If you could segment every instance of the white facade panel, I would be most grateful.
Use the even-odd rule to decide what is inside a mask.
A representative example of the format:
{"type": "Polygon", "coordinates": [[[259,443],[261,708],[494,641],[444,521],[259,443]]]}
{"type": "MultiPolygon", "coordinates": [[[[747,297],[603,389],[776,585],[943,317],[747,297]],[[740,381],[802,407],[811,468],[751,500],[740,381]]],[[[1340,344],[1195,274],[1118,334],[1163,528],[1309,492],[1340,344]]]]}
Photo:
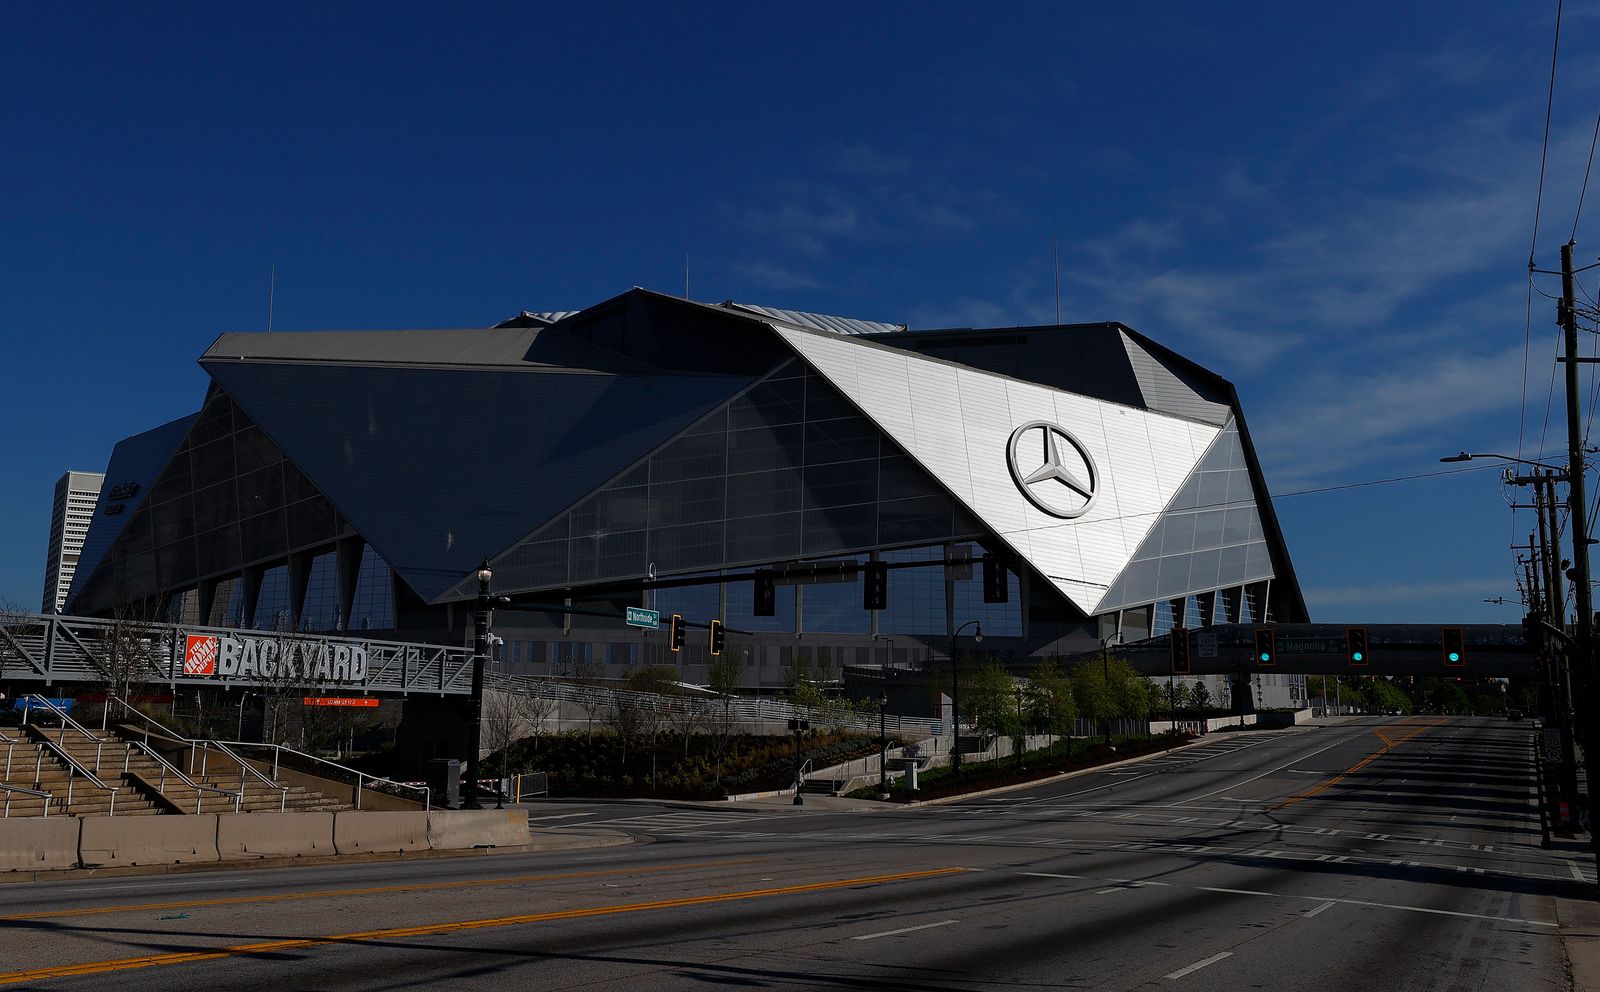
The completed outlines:
{"type": "MultiPolygon", "coordinates": [[[[774,330],[875,421],[1018,555],[1047,577],[1074,605],[1091,614],[1220,429],[929,359],[868,342],[778,327],[774,330]],[[1053,425],[1073,437],[1094,462],[1093,498],[1078,515],[1067,519],[1042,511],[1015,483],[1007,458],[1013,433],[1035,421],[1053,425]]],[[[1035,435],[1044,449],[1044,432],[1035,427],[1035,435]]]]}

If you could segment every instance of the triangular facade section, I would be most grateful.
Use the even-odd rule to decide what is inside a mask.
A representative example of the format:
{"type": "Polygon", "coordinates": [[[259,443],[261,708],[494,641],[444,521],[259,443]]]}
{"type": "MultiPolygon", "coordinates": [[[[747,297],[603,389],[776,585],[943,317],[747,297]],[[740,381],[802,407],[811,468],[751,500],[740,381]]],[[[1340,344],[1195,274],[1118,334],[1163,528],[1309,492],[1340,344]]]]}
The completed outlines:
{"type": "MultiPolygon", "coordinates": [[[[986,537],[985,527],[822,376],[798,360],[790,360],[578,501],[572,508],[492,559],[496,592],[521,593],[614,581],[623,582],[717,570],[986,537]]],[[[476,593],[475,578],[458,584],[445,598],[468,598],[476,593]]]]}
{"type": "Polygon", "coordinates": [[[490,556],[516,541],[748,385],[750,377],[680,374],[614,374],[533,367],[478,369],[274,362],[229,361],[218,359],[203,362],[212,377],[311,480],[424,602],[438,598],[490,556]]]}
{"type": "Polygon", "coordinates": [[[327,545],[353,533],[349,523],[224,391],[213,387],[181,441],[162,466],[118,537],[113,541],[75,605],[87,614],[102,614],[219,576],[236,575],[252,564],[286,557],[293,552],[327,545]]]}
{"type": "Polygon", "coordinates": [[[199,414],[191,414],[119,442],[114,449],[106,469],[102,495],[80,553],[78,565],[63,608],[70,615],[79,608],[79,597],[94,578],[107,553],[148,499],[152,487],[187,436],[199,414]]]}
{"type": "Polygon", "coordinates": [[[809,363],[876,423],[967,510],[1083,612],[1091,614],[1219,432],[1221,428],[934,360],[861,340],[779,326],[774,329],[809,363]],[[1076,438],[1095,465],[1094,497],[1077,516],[1065,519],[1038,508],[1013,478],[1007,455],[1014,433],[1036,423],[1054,425],[1076,438]]]}
{"type": "Polygon", "coordinates": [[[1132,560],[1097,606],[1096,612],[1143,606],[1157,601],[1182,599],[1187,596],[1274,578],[1272,556],[1255,499],[1249,470],[1236,423],[1230,420],[1134,554],[1132,560]]]}

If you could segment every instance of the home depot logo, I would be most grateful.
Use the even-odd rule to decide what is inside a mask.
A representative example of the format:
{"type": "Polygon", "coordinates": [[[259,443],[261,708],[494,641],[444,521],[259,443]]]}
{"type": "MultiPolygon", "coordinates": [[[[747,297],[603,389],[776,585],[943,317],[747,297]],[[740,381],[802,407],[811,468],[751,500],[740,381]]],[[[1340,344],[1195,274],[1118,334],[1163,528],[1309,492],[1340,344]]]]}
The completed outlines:
{"type": "Polygon", "coordinates": [[[188,676],[211,676],[216,674],[216,664],[218,653],[218,638],[214,636],[188,635],[186,639],[186,646],[183,667],[184,674],[188,676]]]}

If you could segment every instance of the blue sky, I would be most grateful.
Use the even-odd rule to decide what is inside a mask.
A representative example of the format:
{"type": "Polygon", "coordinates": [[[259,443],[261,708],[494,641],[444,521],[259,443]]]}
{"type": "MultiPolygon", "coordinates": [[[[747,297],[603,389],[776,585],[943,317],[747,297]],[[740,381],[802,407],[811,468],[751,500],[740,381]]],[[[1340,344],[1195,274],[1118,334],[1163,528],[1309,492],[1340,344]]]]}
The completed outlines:
{"type": "MultiPolygon", "coordinates": [[[[1559,404],[1544,427],[1556,333],[1551,302],[1535,295],[1524,402],[1525,266],[1532,237],[1554,4],[1456,3],[1445,18],[1428,5],[1141,4],[1131,13],[1070,4],[608,5],[440,7],[356,5],[13,6],[0,42],[0,183],[0,422],[7,427],[0,493],[0,600],[38,604],[52,483],[66,468],[102,469],[116,440],[195,410],[206,383],[194,360],[220,331],[263,328],[270,268],[276,265],[276,329],[485,326],[522,309],[579,309],[635,285],[681,293],[687,256],[690,294],[930,326],[1034,324],[1054,319],[1051,236],[1060,238],[1065,320],[1121,320],[1237,382],[1273,491],[1283,493],[1441,470],[1437,457],[1457,450],[1555,452],[1565,440],[1559,404]]],[[[1517,622],[1521,611],[1481,600],[1516,595],[1507,545],[1533,521],[1512,518],[1494,470],[1283,499],[1277,505],[1314,620],[1517,622]]],[[[1571,232],[1600,90],[1593,38],[1600,3],[1567,3],[1538,247],[1546,267],[1571,232]]],[[[1600,256],[1600,201],[1576,225],[1579,261],[1600,256]]]]}

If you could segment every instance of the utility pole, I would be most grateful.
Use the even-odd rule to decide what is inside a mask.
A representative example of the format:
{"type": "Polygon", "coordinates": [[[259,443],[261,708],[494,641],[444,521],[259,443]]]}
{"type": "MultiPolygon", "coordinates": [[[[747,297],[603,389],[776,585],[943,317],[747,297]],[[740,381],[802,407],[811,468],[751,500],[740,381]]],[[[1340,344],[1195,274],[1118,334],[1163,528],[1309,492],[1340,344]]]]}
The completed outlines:
{"type": "MultiPolygon", "coordinates": [[[[1578,375],[1577,308],[1573,254],[1575,242],[1570,241],[1561,247],[1562,297],[1559,314],[1564,336],[1566,403],[1568,438],[1568,498],[1573,554],[1573,576],[1576,605],[1576,651],[1570,667],[1583,686],[1579,697],[1583,704],[1586,752],[1592,756],[1600,756],[1595,733],[1595,716],[1589,696],[1593,655],[1593,608],[1589,561],[1589,537],[1586,515],[1584,440],[1580,432],[1580,396],[1578,375]]],[[[1597,868],[1600,869],[1600,836],[1591,833],[1597,868]]]]}

